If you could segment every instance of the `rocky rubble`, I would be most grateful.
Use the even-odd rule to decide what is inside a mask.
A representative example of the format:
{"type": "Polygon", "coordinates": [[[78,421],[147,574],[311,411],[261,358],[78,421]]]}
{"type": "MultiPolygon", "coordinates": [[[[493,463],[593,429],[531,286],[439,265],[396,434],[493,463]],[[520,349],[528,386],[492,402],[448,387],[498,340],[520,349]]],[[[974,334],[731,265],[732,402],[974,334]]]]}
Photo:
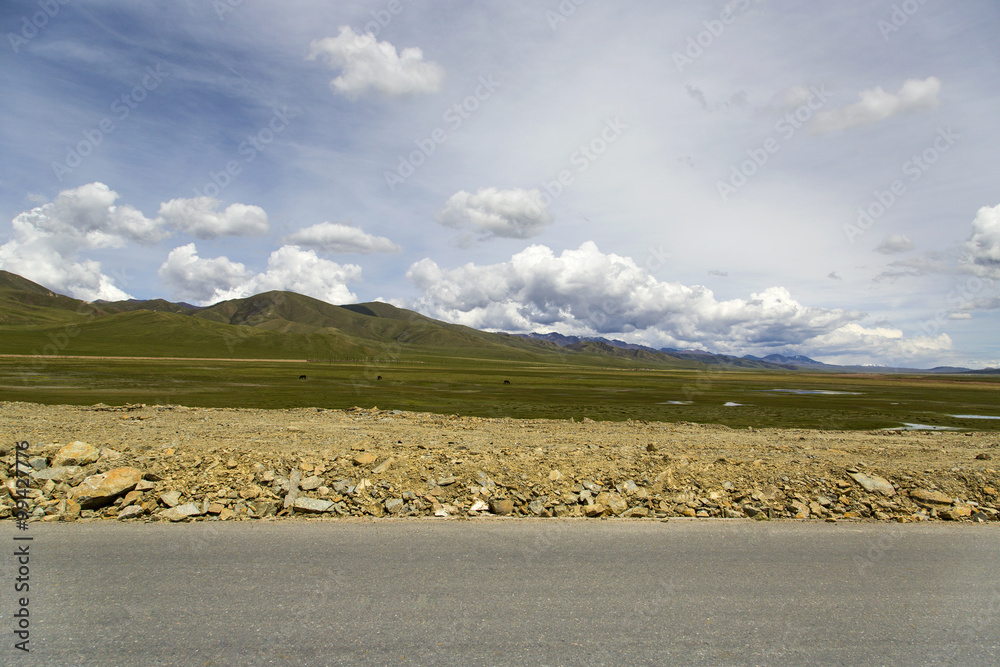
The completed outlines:
{"type": "MultiPolygon", "coordinates": [[[[31,520],[221,521],[287,517],[553,517],[663,519],[669,517],[901,521],[942,520],[983,522],[1000,521],[1000,474],[979,456],[999,448],[996,435],[814,432],[773,430],[749,432],[692,424],[590,423],[450,417],[373,409],[272,411],[189,409],[176,406],[75,407],[4,404],[5,411],[24,417],[9,433],[1,432],[5,443],[36,436],[21,464],[31,463],[29,498],[31,520]],[[88,440],[54,439],[68,432],[85,432],[88,440]],[[135,421],[159,427],[134,429],[135,421]],[[30,426],[43,413],[44,427],[30,426]]],[[[0,518],[10,519],[13,510],[15,453],[11,444],[0,446],[0,474],[6,487],[0,499],[0,518]]]]}

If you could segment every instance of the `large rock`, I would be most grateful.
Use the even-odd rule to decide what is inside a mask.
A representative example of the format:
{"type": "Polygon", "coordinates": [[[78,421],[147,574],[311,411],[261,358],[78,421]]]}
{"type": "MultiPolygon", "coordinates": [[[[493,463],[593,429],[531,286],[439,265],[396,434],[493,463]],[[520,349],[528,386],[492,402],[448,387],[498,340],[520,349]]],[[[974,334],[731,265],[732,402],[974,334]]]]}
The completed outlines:
{"type": "Polygon", "coordinates": [[[293,506],[298,498],[299,492],[299,484],[301,480],[301,472],[297,467],[290,472],[288,487],[288,491],[283,502],[283,508],[287,509],[293,506]]]}
{"type": "Polygon", "coordinates": [[[909,495],[916,503],[927,505],[952,505],[952,497],[940,492],[921,489],[913,489],[909,491],[909,495]]]}
{"type": "Polygon", "coordinates": [[[614,514],[620,514],[624,512],[628,509],[628,505],[625,499],[618,494],[613,492],[608,494],[607,502],[607,508],[614,514]]]}
{"type": "Polygon", "coordinates": [[[167,492],[162,493],[159,498],[162,503],[170,508],[176,507],[180,504],[181,492],[176,490],[172,490],[167,492]]]}
{"type": "Polygon", "coordinates": [[[252,500],[260,497],[262,490],[259,486],[252,484],[242,488],[239,492],[239,497],[245,500],[252,500]]]}
{"type": "Polygon", "coordinates": [[[145,511],[142,507],[135,505],[130,505],[119,512],[117,516],[117,520],[126,520],[144,515],[145,511]]]}
{"type": "Polygon", "coordinates": [[[377,457],[371,453],[365,452],[354,456],[352,460],[355,466],[363,466],[370,465],[376,461],[377,457]]]}
{"type": "Polygon", "coordinates": [[[120,467],[101,474],[89,476],[79,485],[70,491],[69,498],[79,503],[82,509],[92,509],[102,507],[113,502],[115,498],[134,489],[142,477],[142,471],[132,467],[120,467]]]}
{"type": "Polygon", "coordinates": [[[384,505],[386,510],[391,514],[396,514],[402,511],[404,504],[402,499],[398,498],[390,498],[385,501],[384,505]]]}
{"type": "Polygon", "coordinates": [[[302,480],[300,486],[301,490],[306,491],[314,490],[323,485],[324,479],[318,475],[313,475],[302,480]]]}
{"type": "Polygon", "coordinates": [[[173,522],[182,521],[202,514],[201,508],[194,503],[189,503],[180,505],[165,510],[159,515],[173,522]]]}
{"type": "Polygon", "coordinates": [[[942,519],[956,521],[962,519],[971,517],[973,510],[973,506],[963,503],[958,503],[948,510],[939,511],[939,515],[942,519]]]}
{"type": "Polygon", "coordinates": [[[305,497],[300,497],[295,500],[292,506],[297,512],[312,513],[321,513],[329,511],[333,507],[334,503],[330,501],[323,500],[305,497]]]}
{"type": "Polygon", "coordinates": [[[51,464],[52,467],[66,466],[85,466],[97,461],[100,456],[100,451],[96,448],[86,443],[79,441],[75,441],[61,448],[55,455],[51,464]]]}
{"type": "Polygon", "coordinates": [[[868,492],[877,492],[890,497],[896,494],[894,487],[889,481],[881,477],[873,475],[871,476],[858,472],[856,473],[850,473],[851,478],[853,479],[868,492]]]}
{"type": "Polygon", "coordinates": [[[512,500],[503,498],[491,498],[489,501],[489,508],[491,513],[498,515],[508,515],[514,510],[514,503],[512,500]]]}
{"type": "Polygon", "coordinates": [[[64,465],[62,466],[52,467],[32,472],[30,476],[34,479],[43,481],[50,480],[57,483],[68,482],[81,473],[82,467],[75,465],[64,465]]]}

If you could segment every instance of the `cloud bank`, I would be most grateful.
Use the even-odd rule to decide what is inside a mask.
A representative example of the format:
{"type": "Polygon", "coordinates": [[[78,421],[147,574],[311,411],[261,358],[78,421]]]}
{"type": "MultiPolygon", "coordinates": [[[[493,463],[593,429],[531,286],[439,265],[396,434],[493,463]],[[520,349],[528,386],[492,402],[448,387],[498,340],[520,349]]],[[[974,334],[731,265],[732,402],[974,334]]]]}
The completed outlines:
{"type": "Polygon", "coordinates": [[[952,347],[949,337],[904,339],[902,331],[885,328],[865,328],[857,322],[865,317],[863,312],[805,306],[794,299],[786,287],[774,286],[746,298],[719,301],[707,287],[659,281],[628,257],[602,253],[594,243],[588,241],[575,250],[565,250],[557,257],[550,248],[536,244],[512,256],[510,261],[482,266],[470,263],[447,271],[428,258],[412,264],[406,276],[422,294],[413,307],[431,316],[477,328],[519,332],[556,330],[566,334],[627,334],[632,340],[656,347],[694,348],[737,354],[789,348],[804,352],[830,349],[830,354],[887,355],[897,358],[908,358],[952,347]]]}

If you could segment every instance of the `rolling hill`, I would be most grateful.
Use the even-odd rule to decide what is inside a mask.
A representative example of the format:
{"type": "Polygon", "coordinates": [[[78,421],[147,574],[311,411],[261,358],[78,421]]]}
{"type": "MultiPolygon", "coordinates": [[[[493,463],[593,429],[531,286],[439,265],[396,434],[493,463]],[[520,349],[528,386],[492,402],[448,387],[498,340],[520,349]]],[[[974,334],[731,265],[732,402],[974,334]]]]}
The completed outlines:
{"type": "MultiPolygon", "coordinates": [[[[90,303],[57,294],[16,274],[0,271],[0,354],[65,354],[95,356],[133,356],[254,359],[333,359],[462,357],[522,361],[561,361],[567,353],[554,343],[526,340],[504,334],[490,333],[443,322],[381,302],[338,306],[296,293],[274,291],[222,302],[203,309],[162,300],[90,303]]],[[[596,354],[579,354],[580,361],[602,365],[616,361],[596,354]]]]}

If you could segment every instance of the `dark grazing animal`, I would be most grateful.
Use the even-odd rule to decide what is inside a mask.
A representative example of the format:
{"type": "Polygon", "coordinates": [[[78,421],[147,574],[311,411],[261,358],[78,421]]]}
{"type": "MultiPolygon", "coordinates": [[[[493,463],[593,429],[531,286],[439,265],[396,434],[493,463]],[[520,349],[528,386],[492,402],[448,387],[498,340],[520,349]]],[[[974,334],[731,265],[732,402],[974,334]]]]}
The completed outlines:
{"type": "Polygon", "coordinates": [[[505,385],[509,385],[511,384],[509,380],[504,380],[503,383],[505,385]]]}
{"type": "Polygon", "coordinates": [[[307,378],[307,376],[303,374],[304,375],[300,375],[299,378],[301,380],[306,380],[307,378]]]}

